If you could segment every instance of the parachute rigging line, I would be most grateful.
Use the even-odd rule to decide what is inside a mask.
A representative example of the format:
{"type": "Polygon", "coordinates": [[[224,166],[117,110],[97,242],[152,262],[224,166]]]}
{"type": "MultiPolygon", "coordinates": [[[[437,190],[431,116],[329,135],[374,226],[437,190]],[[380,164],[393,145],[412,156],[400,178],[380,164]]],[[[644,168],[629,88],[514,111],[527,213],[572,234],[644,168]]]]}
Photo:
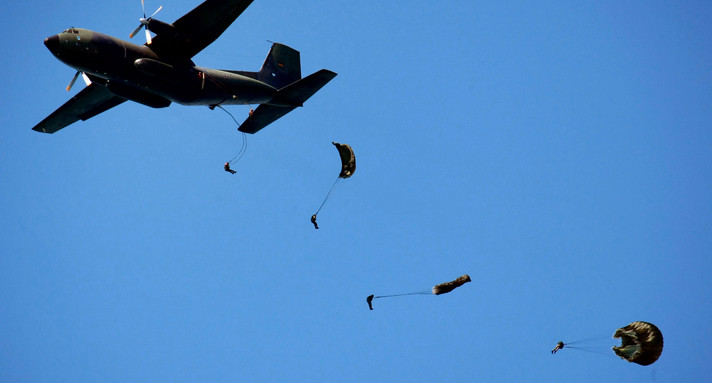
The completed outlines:
{"type": "MultiPolygon", "coordinates": [[[[565,343],[566,345],[585,344],[593,343],[594,341],[598,341],[606,339],[610,339],[610,335],[605,335],[601,336],[583,339],[565,343]]],[[[594,343],[598,343],[600,342],[596,342],[594,343]]]]}
{"type": "Polygon", "coordinates": [[[333,193],[333,192],[335,188],[342,178],[341,177],[337,177],[322,203],[315,214],[317,216],[327,201],[333,193]]]}
{"type": "Polygon", "coordinates": [[[584,347],[568,346],[567,344],[566,348],[569,349],[585,352],[591,353],[604,356],[613,358],[613,357],[607,349],[605,352],[603,348],[588,347],[584,347]]]}
{"type": "Polygon", "coordinates": [[[374,299],[377,298],[398,297],[400,296],[415,295],[433,295],[431,291],[420,291],[422,292],[417,292],[405,293],[399,294],[385,295],[374,296],[374,299]]]}
{"type": "MultiPolygon", "coordinates": [[[[244,155],[247,149],[247,142],[246,133],[240,132],[242,136],[242,145],[240,151],[229,161],[228,161],[231,165],[238,162],[244,155]]],[[[240,124],[231,113],[220,105],[215,105],[225,112],[233,119],[234,123],[235,122],[239,130],[240,124]]]]}

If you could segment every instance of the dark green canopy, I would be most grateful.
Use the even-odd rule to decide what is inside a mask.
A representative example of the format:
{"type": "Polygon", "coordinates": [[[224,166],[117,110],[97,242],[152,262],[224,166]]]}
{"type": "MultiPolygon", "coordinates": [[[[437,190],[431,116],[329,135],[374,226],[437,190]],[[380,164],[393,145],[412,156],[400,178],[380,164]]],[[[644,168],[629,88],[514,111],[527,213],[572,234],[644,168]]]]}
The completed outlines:
{"type": "Polygon", "coordinates": [[[619,356],[627,361],[646,366],[655,362],[661,354],[663,349],[663,337],[661,331],[654,325],[650,323],[637,321],[617,330],[613,336],[615,338],[621,338],[622,344],[620,347],[614,346],[613,351],[619,356]]]}
{"type": "Polygon", "coordinates": [[[332,142],[333,145],[335,145],[340,155],[342,163],[342,169],[339,175],[340,178],[348,178],[354,174],[356,166],[355,161],[355,156],[353,151],[351,147],[347,144],[343,144],[332,142]]]}
{"type": "Polygon", "coordinates": [[[465,274],[465,275],[459,277],[453,281],[440,284],[436,285],[432,289],[433,294],[438,295],[450,292],[456,288],[459,287],[468,282],[471,282],[471,279],[469,275],[465,274]]]}

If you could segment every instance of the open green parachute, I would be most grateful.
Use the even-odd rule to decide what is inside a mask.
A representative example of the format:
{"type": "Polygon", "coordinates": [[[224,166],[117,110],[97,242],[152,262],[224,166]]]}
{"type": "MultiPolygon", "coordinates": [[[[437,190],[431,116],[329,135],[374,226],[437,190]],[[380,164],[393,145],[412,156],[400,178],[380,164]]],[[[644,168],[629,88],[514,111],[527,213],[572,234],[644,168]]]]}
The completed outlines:
{"type": "Polygon", "coordinates": [[[613,351],[622,358],[630,362],[646,366],[655,362],[661,354],[663,349],[663,337],[661,331],[654,325],[650,323],[641,321],[636,321],[624,327],[617,329],[613,336],[615,338],[620,338],[622,342],[620,347],[614,346],[613,351]]]}

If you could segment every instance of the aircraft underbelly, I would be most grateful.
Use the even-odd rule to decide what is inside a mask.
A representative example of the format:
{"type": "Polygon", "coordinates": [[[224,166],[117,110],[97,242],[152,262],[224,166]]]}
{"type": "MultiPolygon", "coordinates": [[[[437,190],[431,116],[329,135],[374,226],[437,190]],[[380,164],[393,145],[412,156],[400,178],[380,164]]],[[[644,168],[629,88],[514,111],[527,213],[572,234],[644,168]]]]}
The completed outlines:
{"type": "Polygon", "coordinates": [[[187,67],[178,67],[151,59],[142,58],[135,61],[134,65],[141,75],[141,79],[136,82],[143,88],[177,103],[185,105],[213,105],[222,103],[237,104],[258,104],[268,102],[274,98],[277,90],[269,85],[251,78],[227,72],[205,68],[187,67]]]}

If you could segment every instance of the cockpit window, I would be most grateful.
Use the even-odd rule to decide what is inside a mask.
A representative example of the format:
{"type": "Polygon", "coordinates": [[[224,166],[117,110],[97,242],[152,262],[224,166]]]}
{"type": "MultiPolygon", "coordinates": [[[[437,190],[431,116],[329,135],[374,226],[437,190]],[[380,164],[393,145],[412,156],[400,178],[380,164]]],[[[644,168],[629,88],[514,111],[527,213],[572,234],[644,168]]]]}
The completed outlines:
{"type": "Polygon", "coordinates": [[[70,27],[70,28],[63,31],[63,33],[68,33],[79,34],[79,31],[73,27],[70,27]]]}

